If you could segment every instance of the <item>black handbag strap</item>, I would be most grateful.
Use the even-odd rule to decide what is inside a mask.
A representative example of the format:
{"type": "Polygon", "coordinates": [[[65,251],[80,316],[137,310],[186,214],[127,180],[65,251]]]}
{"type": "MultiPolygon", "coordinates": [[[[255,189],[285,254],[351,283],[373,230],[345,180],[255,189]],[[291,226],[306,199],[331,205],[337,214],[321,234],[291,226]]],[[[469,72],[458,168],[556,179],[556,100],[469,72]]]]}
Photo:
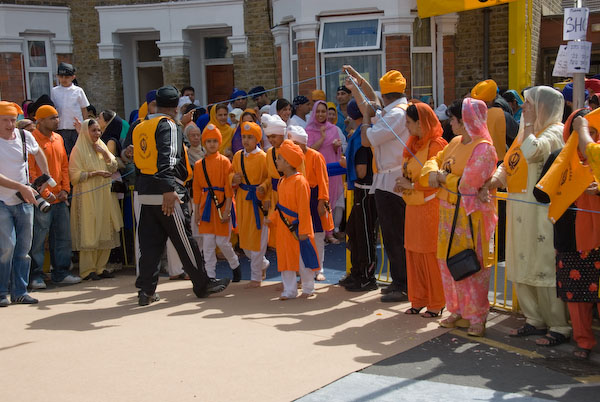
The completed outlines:
{"type": "Polygon", "coordinates": [[[20,134],[22,141],[22,147],[24,163],[28,161],[27,155],[26,144],[26,140],[25,136],[24,129],[19,129],[20,134]]]}
{"type": "Polygon", "coordinates": [[[225,200],[221,203],[219,203],[210,181],[206,166],[205,158],[203,158],[201,163],[202,163],[203,172],[207,183],[208,189],[209,194],[213,201],[217,209],[221,208],[224,204],[225,200]]]}
{"type": "MultiPolygon", "coordinates": [[[[448,246],[446,260],[448,260],[452,244],[456,226],[458,214],[459,213],[461,196],[460,191],[457,190],[457,199],[451,232],[448,246]]],[[[469,223],[473,244],[473,248],[474,250],[475,241],[474,237],[473,232],[472,220],[471,215],[468,215],[469,223]]]]}

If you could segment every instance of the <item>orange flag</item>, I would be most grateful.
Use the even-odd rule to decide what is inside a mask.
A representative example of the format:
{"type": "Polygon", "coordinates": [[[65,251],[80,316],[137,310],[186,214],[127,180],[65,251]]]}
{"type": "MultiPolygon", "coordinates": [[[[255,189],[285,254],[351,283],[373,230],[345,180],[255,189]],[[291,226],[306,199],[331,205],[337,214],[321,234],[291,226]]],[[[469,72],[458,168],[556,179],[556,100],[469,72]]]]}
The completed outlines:
{"type": "Polygon", "coordinates": [[[548,171],[537,183],[536,187],[548,194],[550,202],[548,217],[554,224],[569,207],[585,190],[594,180],[594,177],[591,172],[589,167],[582,165],[577,152],[578,144],[578,134],[574,131],[570,136],[566,144],[548,171]]]}

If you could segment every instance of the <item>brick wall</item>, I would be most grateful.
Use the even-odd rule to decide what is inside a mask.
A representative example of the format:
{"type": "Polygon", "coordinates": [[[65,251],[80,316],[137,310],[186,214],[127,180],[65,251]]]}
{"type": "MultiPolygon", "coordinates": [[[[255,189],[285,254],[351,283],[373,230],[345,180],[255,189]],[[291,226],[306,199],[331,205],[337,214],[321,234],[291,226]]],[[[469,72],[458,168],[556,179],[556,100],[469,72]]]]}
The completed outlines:
{"type": "Polygon", "coordinates": [[[407,86],[405,91],[406,95],[411,93],[411,65],[410,42],[410,36],[384,36],[385,44],[386,64],[383,73],[390,70],[397,70],[401,72],[407,81],[407,86]]]}
{"type": "MultiPolygon", "coordinates": [[[[245,56],[234,56],[234,74],[235,86],[246,91],[255,86],[261,85],[267,89],[276,87],[276,78],[278,75],[276,72],[276,59],[274,41],[271,31],[270,10],[270,4],[269,0],[244,0],[244,15],[245,33],[248,39],[248,54],[245,56]]],[[[271,98],[275,96],[272,94],[267,95],[271,98]]]]}
{"type": "MultiPolygon", "coordinates": [[[[297,46],[298,60],[298,80],[301,81],[316,77],[317,76],[316,67],[316,41],[304,41],[302,42],[298,42],[297,46]]],[[[309,97],[309,100],[312,91],[317,88],[317,83],[315,79],[299,84],[299,95],[303,95],[309,97]]]]}
{"type": "Polygon", "coordinates": [[[25,98],[24,83],[24,78],[20,53],[0,53],[0,99],[12,101],[21,104],[25,98]]]}
{"type": "Polygon", "coordinates": [[[508,5],[490,7],[489,68],[489,73],[487,77],[483,76],[483,9],[459,13],[459,21],[457,26],[456,43],[456,61],[455,65],[456,77],[456,83],[455,94],[457,98],[466,95],[478,81],[490,78],[495,80],[501,88],[507,88],[508,84],[508,5]]]}
{"type": "Polygon", "coordinates": [[[456,74],[455,65],[456,61],[455,54],[456,56],[455,35],[448,35],[443,37],[443,66],[444,88],[444,98],[443,102],[447,105],[451,104],[456,98],[456,74]]]}
{"type": "Polygon", "coordinates": [[[179,89],[183,88],[185,86],[189,85],[190,76],[189,59],[188,57],[162,57],[163,79],[164,85],[172,85],[179,89]]]}

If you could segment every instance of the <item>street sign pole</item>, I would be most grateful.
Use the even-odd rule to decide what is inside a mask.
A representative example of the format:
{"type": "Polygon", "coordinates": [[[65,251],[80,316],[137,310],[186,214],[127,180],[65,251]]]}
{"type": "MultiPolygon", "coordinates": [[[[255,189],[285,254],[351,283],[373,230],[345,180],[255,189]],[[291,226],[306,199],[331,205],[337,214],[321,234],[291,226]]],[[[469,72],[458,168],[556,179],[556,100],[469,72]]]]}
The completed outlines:
{"type": "MultiPolygon", "coordinates": [[[[585,99],[585,73],[573,73],[573,111],[584,107],[585,99]]],[[[575,8],[582,8],[582,0],[576,0],[574,3],[575,8]]],[[[577,41],[582,41],[578,39],[577,41]]]]}

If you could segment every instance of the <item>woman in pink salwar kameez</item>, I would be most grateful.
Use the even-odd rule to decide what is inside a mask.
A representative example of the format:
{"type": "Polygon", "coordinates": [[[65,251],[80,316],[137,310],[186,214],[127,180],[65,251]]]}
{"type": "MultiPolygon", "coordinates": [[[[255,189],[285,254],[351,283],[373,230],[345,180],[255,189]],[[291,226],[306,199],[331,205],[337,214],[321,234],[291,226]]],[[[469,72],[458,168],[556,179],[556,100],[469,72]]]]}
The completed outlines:
{"type": "Polygon", "coordinates": [[[461,103],[457,101],[448,110],[450,115],[453,132],[457,135],[437,156],[427,161],[421,173],[421,182],[432,187],[442,187],[437,196],[440,200],[439,235],[437,254],[446,300],[446,307],[451,315],[440,322],[441,326],[448,328],[456,327],[461,319],[468,320],[468,334],[474,336],[483,336],[485,332],[485,324],[489,308],[488,293],[492,259],[489,243],[494,231],[497,220],[497,216],[494,203],[490,201],[487,191],[480,191],[483,185],[492,175],[496,166],[497,156],[486,125],[487,107],[484,102],[467,97],[461,103]],[[448,270],[446,259],[458,191],[462,194],[456,228],[450,252],[450,256],[475,245],[475,250],[482,268],[479,272],[460,281],[455,281],[448,270]],[[469,225],[469,216],[472,220],[473,236],[469,225]]]}

